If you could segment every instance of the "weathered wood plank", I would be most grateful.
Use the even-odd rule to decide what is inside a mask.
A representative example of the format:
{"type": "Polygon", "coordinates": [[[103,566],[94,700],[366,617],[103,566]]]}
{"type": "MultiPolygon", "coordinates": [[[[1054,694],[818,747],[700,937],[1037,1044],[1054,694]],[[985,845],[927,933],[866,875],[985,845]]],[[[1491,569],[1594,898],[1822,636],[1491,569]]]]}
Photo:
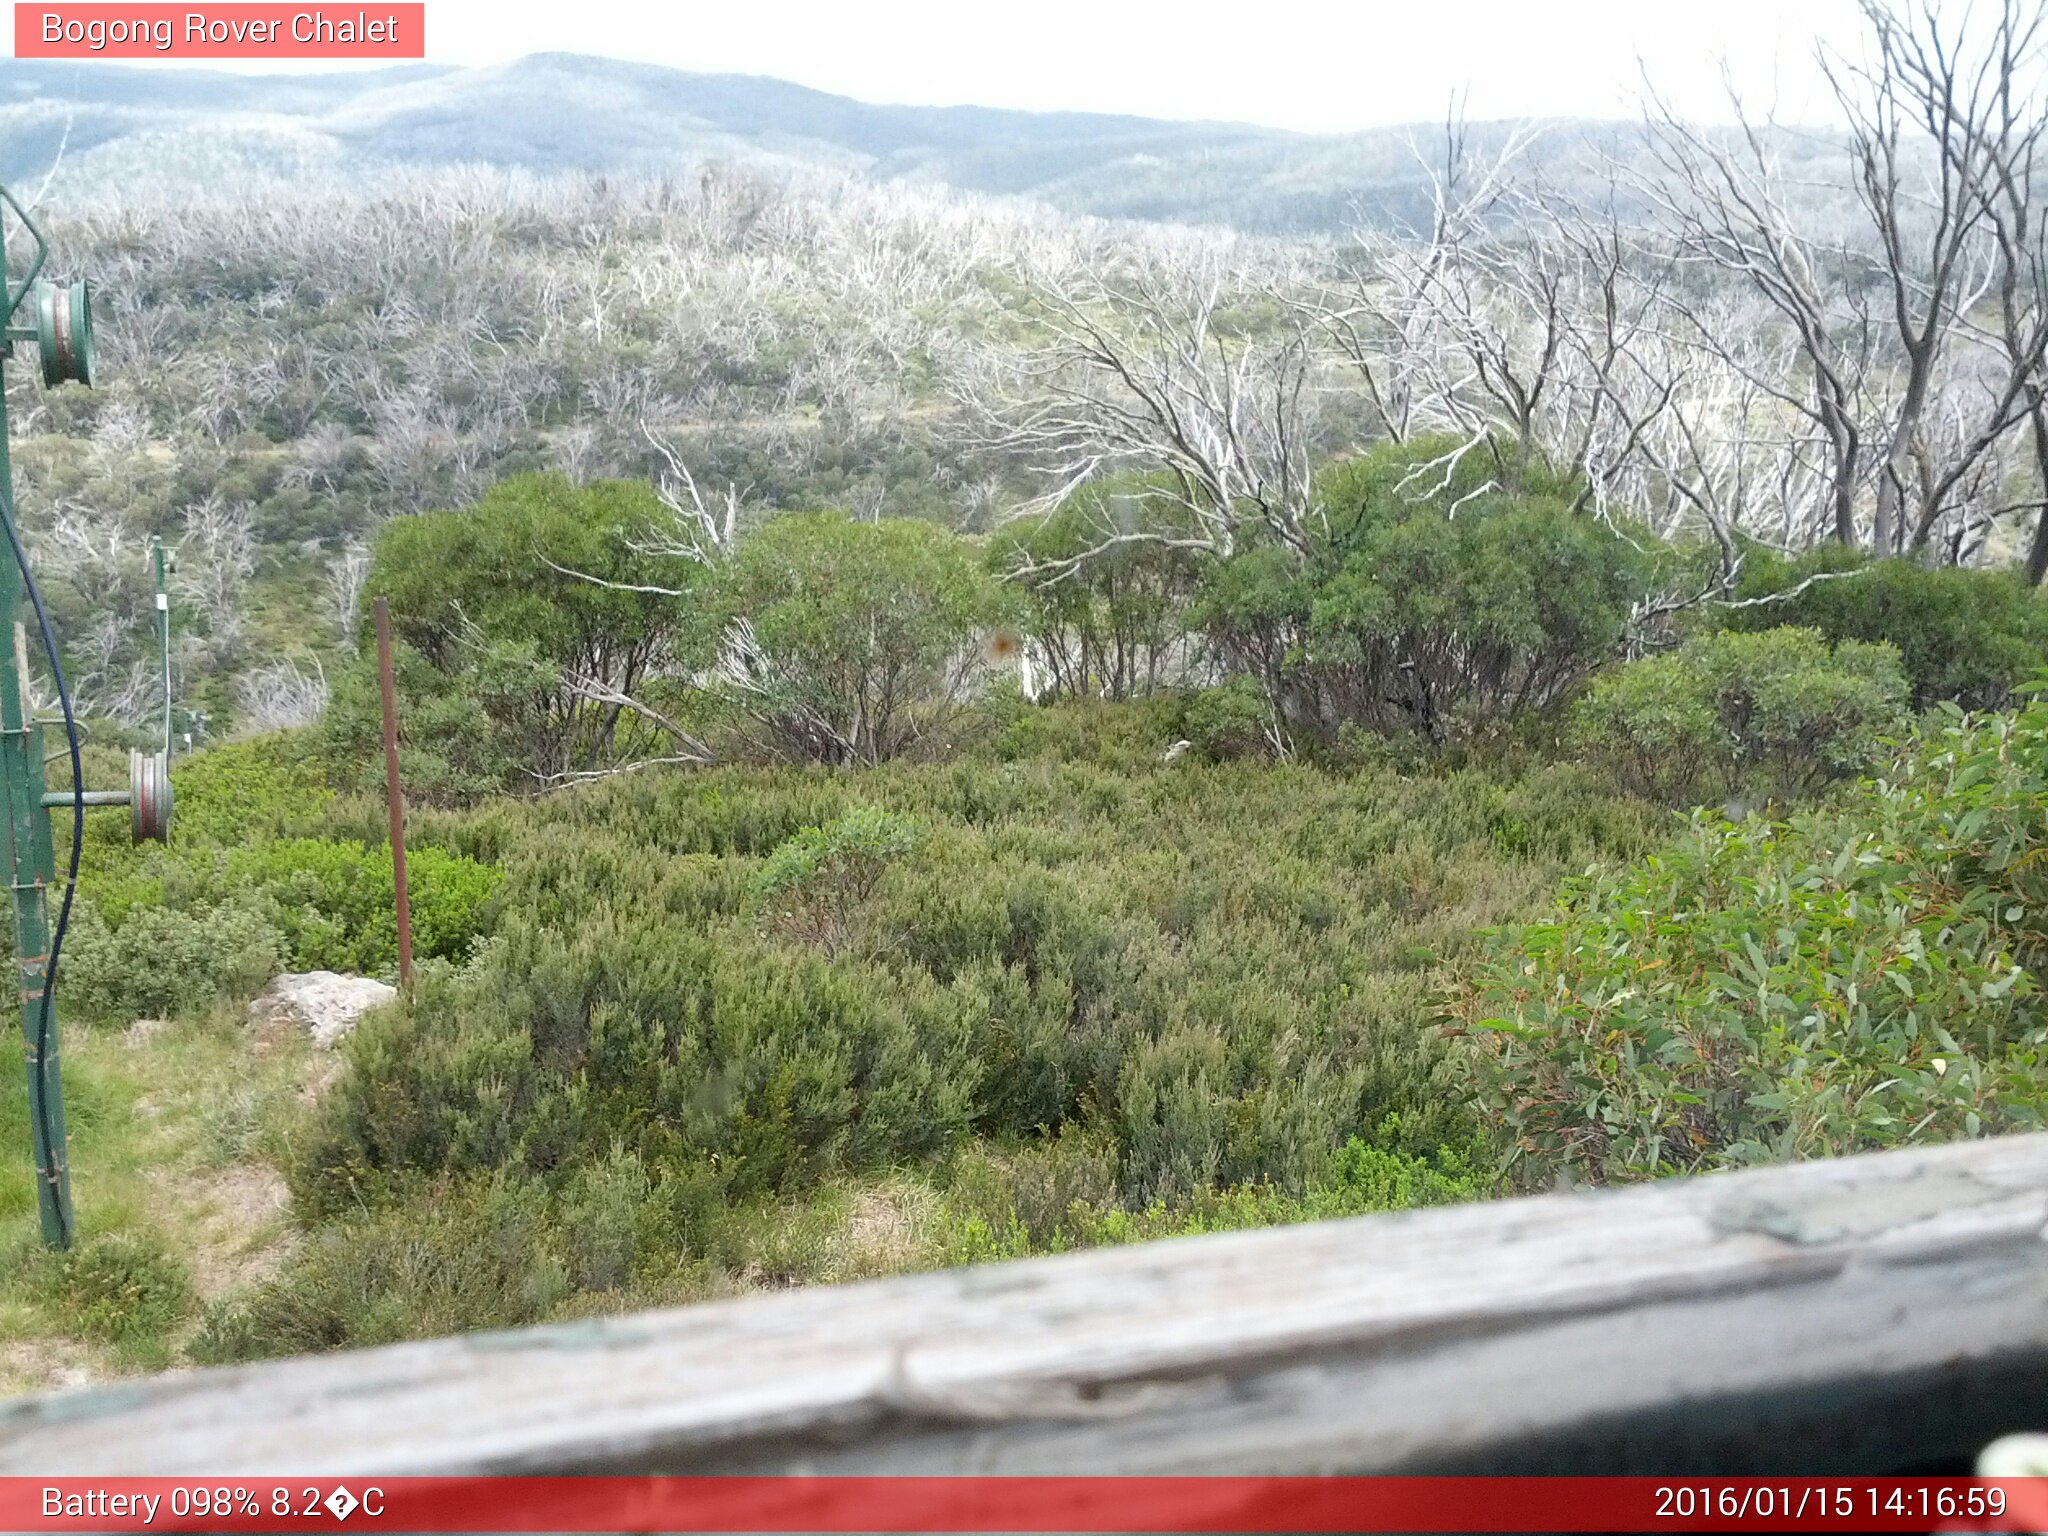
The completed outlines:
{"type": "Polygon", "coordinates": [[[0,1404],[0,1473],[450,1473],[470,1471],[1368,1472],[1419,1469],[1874,1471],[1969,1455],[1999,1431],[2048,1424],[2048,1134],[1659,1184],[1192,1239],[552,1327],[160,1378],[0,1404]]]}

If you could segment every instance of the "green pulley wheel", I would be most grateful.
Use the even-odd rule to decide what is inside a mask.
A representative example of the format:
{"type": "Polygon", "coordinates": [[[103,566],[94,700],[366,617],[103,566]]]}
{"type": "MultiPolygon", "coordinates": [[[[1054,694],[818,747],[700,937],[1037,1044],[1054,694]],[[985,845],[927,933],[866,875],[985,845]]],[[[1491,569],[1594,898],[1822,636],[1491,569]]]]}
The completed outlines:
{"type": "Polygon", "coordinates": [[[167,844],[173,801],[166,756],[162,751],[152,755],[130,750],[130,797],[133,840],[137,845],[149,840],[167,844]]]}
{"type": "Polygon", "coordinates": [[[92,331],[89,285],[84,279],[67,285],[39,279],[35,288],[38,344],[44,382],[49,386],[75,381],[89,386],[92,382],[93,362],[92,331]]]}

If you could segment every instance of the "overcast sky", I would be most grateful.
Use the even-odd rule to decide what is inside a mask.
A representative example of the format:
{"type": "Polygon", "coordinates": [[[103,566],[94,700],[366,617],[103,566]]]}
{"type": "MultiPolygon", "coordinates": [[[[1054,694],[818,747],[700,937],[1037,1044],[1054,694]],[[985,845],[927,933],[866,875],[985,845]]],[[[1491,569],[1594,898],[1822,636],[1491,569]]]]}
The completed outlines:
{"type": "Polygon", "coordinates": [[[1225,8],[1190,0],[1027,0],[998,5],[946,0],[736,0],[674,4],[630,0],[427,0],[429,60],[484,65],[539,51],[576,51],[705,71],[766,74],[872,101],[1125,112],[1148,116],[1246,121],[1309,131],[1340,131],[1439,118],[1452,91],[1468,91],[1471,117],[1633,116],[1643,68],[1686,116],[1726,119],[1720,72],[1724,58],[1746,94],[1795,121],[1823,121],[1828,115],[1812,56],[1820,37],[1856,38],[1853,0],[1247,0],[1225,8]]]}

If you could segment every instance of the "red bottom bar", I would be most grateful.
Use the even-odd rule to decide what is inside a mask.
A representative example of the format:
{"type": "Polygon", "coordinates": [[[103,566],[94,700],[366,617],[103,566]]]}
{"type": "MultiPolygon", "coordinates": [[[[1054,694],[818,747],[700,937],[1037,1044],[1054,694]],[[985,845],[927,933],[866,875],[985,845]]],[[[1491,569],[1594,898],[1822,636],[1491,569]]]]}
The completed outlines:
{"type": "Polygon", "coordinates": [[[0,1526],[10,1531],[757,1532],[1287,1532],[2004,1531],[2048,1532],[2048,1479],[1695,1478],[871,1477],[303,1478],[0,1478],[0,1526]]]}

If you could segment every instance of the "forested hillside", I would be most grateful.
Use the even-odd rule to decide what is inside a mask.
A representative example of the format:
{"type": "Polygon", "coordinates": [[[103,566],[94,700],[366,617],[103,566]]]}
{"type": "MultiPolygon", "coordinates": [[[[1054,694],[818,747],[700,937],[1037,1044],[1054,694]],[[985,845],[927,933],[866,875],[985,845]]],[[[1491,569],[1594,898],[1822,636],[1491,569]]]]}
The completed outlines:
{"type": "MultiPolygon", "coordinates": [[[[1148,204],[1132,157],[1277,164],[1312,183],[1329,151],[1253,131],[877,110],[761,82],[694,82],[679,113],[744,154],[608,136],[655,74],[583,61],[243,87],[266,146],[415,145],[420,164],[312,187],[289,162],[197,198],[48,188],[52,244],[100,295],[100,387],[9,385],[20,504],[101,778],[158,718],[146,543],[174,549],[174,836],[140,853],[94,822],[63,981],[83,1245],[66,1259],[32,1249],[27,1159],[0,1168],[22,1234],[0,1265],[0,1325],[19,1381],[348,1345],[981,1259],[2039,1127],[2048,1102],[2039,847],[2048,831],[2048,606],[2048,272],[2033,155],[2048,120],[2010,65],[2036,42],[2018,5],[1976,56],[1947,46],[1937,17],[1868,10],[1886,72],[1839,75],[1847,137],[1814,144],[1760,125],[1437,130],[1398,197],[1346,219],[1240,216],[1236,181],[1148,204]],[[329,1052],[244,1010],[281,970],[393,975],[396,949],[369,602],[391,610],[419,984],[329,1052]],[[547,163],[520,93],[538,70],[597,149],[547,163]]],[[[68,156],[121,155],[198,107],[173,73],[74,119],[68,156]]],[[[27,1145],[20,1085],[0,1106],[27,1145]]]]}
{"type": "MultiPolygon", "coordinates": [[[[291,193],[321,182],[358,186],[435,170],[479,168],[537,176],[692,177],[707,163],[769,176],[821,177],[1013,197],[1062,214],[1220,226],[1267,234],[1336,234],[1360,217],[1378,229],[1426,222],[1431,200],[1429,168],[1414,147],[1434,131],[1400,128],[1345,135],[1305,135],[1235,123],[1170,122],[1127,116],[875,105],[761,77],[701,74],[571,54],[546,54],[481,69],[421,65],[337,76],[256,76],[103,65],[87,69],[32,60],[0,60],[0,173],[74,203],[151,203],[216,196],[223,186],[291,193]]],[[[1624,143],[1631,135],[1594,122],[1552,124],[1545,158],[1570,180],[1576,151],[1624,143]]],[[[1841,149],[1834,135],[1773,134],[1790,162],[1838,163],[1841,149]]],[[[1480,141],[1497,149],[1514,129],[1498,124],[1477,130],[1480,141]]]]}

